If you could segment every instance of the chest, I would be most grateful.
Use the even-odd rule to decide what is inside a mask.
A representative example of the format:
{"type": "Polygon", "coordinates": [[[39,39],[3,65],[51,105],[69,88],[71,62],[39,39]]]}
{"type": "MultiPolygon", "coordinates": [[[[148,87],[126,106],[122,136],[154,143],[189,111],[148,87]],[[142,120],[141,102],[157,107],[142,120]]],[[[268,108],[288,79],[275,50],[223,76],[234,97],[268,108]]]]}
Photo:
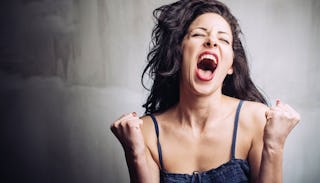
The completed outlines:
{"type": "MultiPolygon", "coordinates": [[[[182,130],[169,131],[164,129],[162,134],[162,138],[160,137],[162,160],[165,169],[170,172],[191,173],[195,171],[205,171],[214,168],[216,168],[232,159],[232,143],[234,139],[234,134],[233,125],[225,125],[215,129],[213,127],[210,131],[202,133],[202,136],[195,137],[194,135],[182,130]]],[[[234,141],[235,145],[235,157],[241,159],[246,159],[250,148],[250,138],[247,138],[241,133],[241,127],[237,129],[238,132],[236,141],[234,141]]]]}

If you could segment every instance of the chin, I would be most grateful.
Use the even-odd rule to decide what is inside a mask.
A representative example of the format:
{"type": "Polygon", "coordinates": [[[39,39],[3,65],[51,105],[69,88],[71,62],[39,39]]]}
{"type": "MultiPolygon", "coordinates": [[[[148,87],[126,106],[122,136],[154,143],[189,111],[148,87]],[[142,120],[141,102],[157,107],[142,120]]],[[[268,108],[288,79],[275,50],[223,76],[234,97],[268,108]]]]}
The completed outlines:
{"type": "Polygon", "coordinates": [[[211,85],[203,85],[201,86],[197,85],[199,86],[195,85],[193,90],[194,90],[195,95],[200,96],[209,96],[216,92],[219,89],[211,85]]]}

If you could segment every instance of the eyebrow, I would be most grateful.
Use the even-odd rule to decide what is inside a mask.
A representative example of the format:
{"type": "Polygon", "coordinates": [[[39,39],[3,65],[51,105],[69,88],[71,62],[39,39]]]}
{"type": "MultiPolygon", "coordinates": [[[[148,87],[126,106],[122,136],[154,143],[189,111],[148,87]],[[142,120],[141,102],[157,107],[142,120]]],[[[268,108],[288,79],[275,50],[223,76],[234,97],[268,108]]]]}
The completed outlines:
{"type": "MultiPolygon", "coordinates": [[[[190,31],[192,31],[196,29],[200,29],[206,31],[206,32],[209,30],[203,27],[195,27],[195,28],[190,31]]],[[[224,31],[218,31],[219,34],[225,34],[230,35],[230,34],[224,31]]]]}

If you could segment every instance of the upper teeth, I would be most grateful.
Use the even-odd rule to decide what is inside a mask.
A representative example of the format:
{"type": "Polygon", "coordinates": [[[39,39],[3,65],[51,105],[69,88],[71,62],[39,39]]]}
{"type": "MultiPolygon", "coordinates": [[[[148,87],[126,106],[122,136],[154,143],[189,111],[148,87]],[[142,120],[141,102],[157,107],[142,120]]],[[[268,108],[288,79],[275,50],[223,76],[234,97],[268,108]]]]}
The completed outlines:
{"type": "Polygon", "coordinates": [[[213,60],[216,65],[217,63],[216,57],[210,54],[205,54],[201,56],[200,60],[207,59],[213,60]]]}

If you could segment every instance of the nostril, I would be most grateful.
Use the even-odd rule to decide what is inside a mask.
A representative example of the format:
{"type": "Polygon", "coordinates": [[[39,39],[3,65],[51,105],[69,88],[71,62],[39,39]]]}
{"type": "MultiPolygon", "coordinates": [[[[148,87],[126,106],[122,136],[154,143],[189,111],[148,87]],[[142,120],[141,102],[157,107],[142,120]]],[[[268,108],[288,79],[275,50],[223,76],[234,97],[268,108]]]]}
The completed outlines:
{"type": "Polygon", "coordinates": [[[207,40],[204,45],[207,47],[217,47],[218,46],[216,42],[212,42],[211,40],[207,40]]]}
{"type": "Polygon", "coordinates": [[[208,41],[204,44],[209,47],[211,46],[211,42],[209,41],[208,41]]]}

